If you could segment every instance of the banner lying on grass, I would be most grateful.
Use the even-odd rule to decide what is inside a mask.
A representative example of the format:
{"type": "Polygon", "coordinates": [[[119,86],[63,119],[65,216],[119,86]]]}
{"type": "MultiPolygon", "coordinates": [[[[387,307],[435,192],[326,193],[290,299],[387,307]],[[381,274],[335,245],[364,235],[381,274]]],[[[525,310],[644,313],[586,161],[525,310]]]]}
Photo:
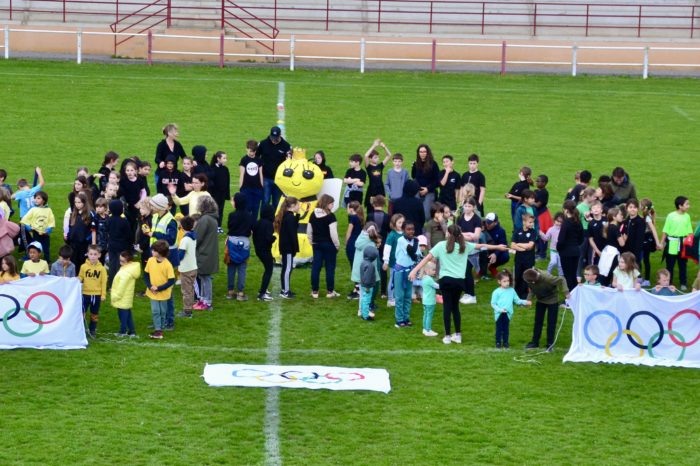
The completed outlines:
{"type": "Polygon", "coordinates": [[[564,358],[564,362],[601,362],[656,366],[674,366],[700,368],[700,313],[700,292],[678,296],[657,296],[644,291],[619,291],[608,288],[578,286],[569,300],[574,313],[571,348],[564,358]]]}
{"type": "Polygon", "coordinates": [[[367,390],[388,393],[390,389],[389,373],[383,369],[330,367],[324,366],[288,366],[266,365],[226,364],[207,364],[204,369],[203,377],[206,383],[211,386],[225,386],[302,388],[315,389],[342,390],[367,390]]]}
{"type": "Polygon", "coordinates": [[[64,278],[48,276],[26,278],[0,286],[0,349],[28,348],[47,349],[81,349],[86,347],[87,343],[82,316],[81,284],[77,278],[64,278]]]}

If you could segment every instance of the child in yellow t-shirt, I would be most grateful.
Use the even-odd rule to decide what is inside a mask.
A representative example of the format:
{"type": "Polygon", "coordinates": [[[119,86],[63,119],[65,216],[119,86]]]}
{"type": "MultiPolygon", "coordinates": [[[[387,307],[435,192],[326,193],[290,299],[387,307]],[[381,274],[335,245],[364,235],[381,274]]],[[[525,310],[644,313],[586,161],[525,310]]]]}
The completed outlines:
{"type": "Polygon", "coordinates": [[[156,330],[148,336],[153,339],[163,339],[163,329],[166,319],[168,301],[172,294],[172,288],[175,283],[175,278],[173,266],[167,258],[169,253],[169,246],[166,240],[157,240],[151,247],[151,252],[152,256],[148,260],[144,272],[144,277],[147,289],[145,295],[151,299],[151,306],[154,329],[156,330]]]}
{"type": "Polygon", "coordinates": [[[88,246],[87,252],[88,260],[81,266],[78,277],[83,285],[82,294],[82,300],[83,320],[88,309],[90,310],[90,321],[88,329],[88,333],[90,337],[95,338],[97,324],[99,320],[99,311],[101,302],[106,299],[107,283],[107,271],[100,261],[101,254],[99,246],[92,244],[88,246]]]}
{"type": "Polygon", "coordinates": [[[0,285],[21,279],[17,271],[17,265],[16,260],[13,256],[9,255],[2,258],[1,262],[0,279],[0,285]]]}
{"type": "Polygon", "coordinates": [[[38,241],[34,241],[27,245],[27,253],[30,259],[24,262],[21,271],[21,276],[26,277],[33,277],[39,275],[44,275],[49,274],[49,267],[47,262],[41,258],[43,251],[42,245],[38,241]]]}

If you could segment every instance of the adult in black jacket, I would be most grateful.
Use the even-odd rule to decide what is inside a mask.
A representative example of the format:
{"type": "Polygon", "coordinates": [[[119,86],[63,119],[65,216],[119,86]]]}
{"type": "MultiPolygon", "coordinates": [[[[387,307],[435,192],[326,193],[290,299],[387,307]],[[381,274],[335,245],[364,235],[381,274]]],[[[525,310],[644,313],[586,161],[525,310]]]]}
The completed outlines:
{"type": "MultiPolygon", "coordinates": [[[[430,209],[436,198],[436,189],[439,184],[439,168],[433,157],[430,147],[426,144],[420,144],[417,149],[416,154],[416,159],[412,166],[411,173],[411,177],[419,184],[419,195],[422,202],[424,213],[424,219],[430,217],[430,209]]],[[[421,234],[416,230],[416,235],[421,234]]]]}
{"type": "Polygon", "coordinates": [[[404,184],[402,197],[395,201],[393,207],[393,214],[399,213],[404,215],[406,222],[410,221],[414,223],[416,236],[422,234],[423,226],[425,222],[425,215],[422,201],[416,197],[420,188],[417,182],[413,180],[409,180],[404,184]]]}
{"type": "Polygon", "coordinates": [[[186,156],[184,149],[180,142],[177,139],[179,135],[178,127],[174,124],[168,124],[162,130],[165,137],[157,146],[155,157],[156,168],[164,168],[166,159],[170,155],[174,155],[177,169],[177,160],[186,156]]]}
{"type": "Polygon", "coordinates": [[[280,128],[276,126],[271,128],[270,135],[260,142],[256,151],[256,156],[261,158],[263,169],[264,188],[263,201],[263,205],[271,204],[277,206],[282,195],[281,190],[275,185],[274,180],[278,167],[287,157],[291,155],[291,145],[282,137],[280,128]]]}
{"type": "Polygon", "coordinates": [[[576,274],[580,252],[580,246],[583,240],[583,228],[581,224],[579,211],[576,208],[576,203],[568,199],[563,206],[565,218],[560,230],[557,246],[557,250],[560,256],[562,266],[568,289],[572,291],[577,284],[577,278],[576,274]]]}
{"type": "Polygon", "coordinates": [[[267,292],[273,271],[274,263],[274,259],[271,252],[272,247],[276,239],[273,225],[275,208],[270,205],[264,205],[261,211],[260,218],[253,228],[253,243],[255,250],[255,254],[264,266],[264,270],[257,299],[261,301],[271,301],[273,297],[267,292]]]}
{"type": "Polygon", "coordinates": [[[230,175],[229,170],[226,166],[227,158],[227,154],[222,151],[217,151],[211,160],[210,169],[214,179],[210,184],[212,185],[209,191],[216,202],[219,210],[218,227],[221,228],[225,203],[231,198],[230,189],[230,175]]]}

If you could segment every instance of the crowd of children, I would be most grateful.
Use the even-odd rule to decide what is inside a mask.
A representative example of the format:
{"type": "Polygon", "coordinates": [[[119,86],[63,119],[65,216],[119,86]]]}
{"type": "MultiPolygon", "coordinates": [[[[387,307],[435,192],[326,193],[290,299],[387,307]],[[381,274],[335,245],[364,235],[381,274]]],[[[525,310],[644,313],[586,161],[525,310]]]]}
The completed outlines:
{"type": "MultiPolygon", "coordinates": [[[[446,343],[462,343],[459,304],[476,304],[475,279],[496,279],[498,286],[491,296],[497,348],[509,348],[509,326],[516,304],[529,306],[536,297],[535,331],[528,347],[537,347],[545,317],[548,312],[548,349],[553,342],[550,330],[562,297],[579,284],[610,286],[622,291],[646,288],[653,294],[670,295],[687,291],[687,259],[697,258],[697,237],[688,214],[689,200],[682,195],[675,199],[675,210],[667,216],[661,236],[657,233],[654,203],[647,199],[638,200],[628,174],[620,166],[594,184],[590,170],[576,173],[576,184],[567,192],[560,211],[550,212],[549,178],[543,174],[532,180],[533,170],[525,165],[518,170],[518,180],[505,196],[511,203],[512,233],[509,240],[494,211],[485,215],[486,178],[479,168],[479,155],[471,154],[467,161],[468,170],[460,176],[456,159],[445,154],[440,169],[428,144],[419,145],[409,174],[402,153],[391,153],[384,142],[377,138],[365,153],[350,156],[340,203],[346,210],[345,252],[351,271],[348,299],[358,299],[358,314],[365,322],[374,320],[380,297],[393,309],[396,328],[412,327],[411,308],[418,301],[423,307],[422,334],[428,337],[438,336],[432,325],[436,304],[442,303],[446,343]],[[662,249],[668,267],[657,271],[656,286],[650,286],[650,255],[662,249]],[[546,272],[534,267],[550,253],[546,272]],[[499,270],[513,255],[513,271],[499,270]],[[679,289],[671,284],[678,263],[679,289]]],[[[48,274],[81,280],[83,288],[83,314],[89,317],[86,332],[95,337],[101,306],[109,291],[120,322],[118,337],[136,336],[132,310],[137,279],[143,279],[152,310],[152,338],[159,339],[175,326],[174,286],[180,285],[182,309],[178,317],[191,318],[194,310],[212,310],[212,276],[219,272],[218,236],[227,228],[223,259],[228,273],[227,298],[246,302],[247,266],[252,250],[264,268],[256,297],[261,302],[274,300],[270,287],[273,265],[272,245],[278,240],[281,265],[279,298],[294,299],[292,271],[298,248],[299,217],[310,217],[305,229],[313,251],[311,299],[319,298],[320,272],[325,268],[326,298],[336,298],[336,257],[341,244],[333,197],[323,194],[313,212],[301,212],[302,201],[284,196],[279,208],[264,202],[269,174],[265,172],[267,146],[280,144],[279,128],[273,128],[268,142],[248,141],[239,165],[239,192],[231,196],[227,153],[218,150],[208,164],[205,146],[193,146],[191,158],[185,155],[176,125],[167,125],[156,151],[155,192],[152,196],[149,187],[150,164],[135,157],[123,160],[118,171],[119,155],[108,151],[98,172],[91,175],[86,167],[79,168],[68,198],[69,206],[63,217],[63,244],[51,263],[51,236],[56,224],[40,167],[36,168],[33,182],[20,178],[15,191],[6,183],[7,171],[0,168],[0,218],[11,219],[15,199],[20,227],[17,243],[27,256],[19,270],[14,255],[3,256],[0,284],[24,277],[48,274]],[[222,225],[225,200],[230,200],[233,210],[222,225]],[[140,252],[140,263],[133,258],[140,252]]],[[[327,178],[333,176],[322,150],[313,159],[327,178]]],[[[700,289],[700,274],[691,289],[700,289]]]]}

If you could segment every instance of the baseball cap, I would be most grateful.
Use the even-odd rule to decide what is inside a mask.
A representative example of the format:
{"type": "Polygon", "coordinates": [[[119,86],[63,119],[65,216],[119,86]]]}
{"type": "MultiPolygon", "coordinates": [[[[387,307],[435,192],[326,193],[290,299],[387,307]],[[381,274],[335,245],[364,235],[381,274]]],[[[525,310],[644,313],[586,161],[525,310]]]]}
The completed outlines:
{"type": "Polygon", "coordinates": [[[485,222],[490,224],[491,223],[498,222],[498,215],[493,212],[491,212],[486,215],[484,220],[485,222]]]}
{"type": "Polygon", "coordinates": [[[423,235],[420,235],[417,237],[419,246],[423,245],[426,246],[428,245],[427,237],[423,235]]]}
{"type": "Polygon", "coordinates": [[[41,244],[37,241],[33,241],[27,245],[27,250],[31,248],[34,248],[43,253],[43,248],[41,244]]]}
{"type": "Polygon", "coordinates": [[[281,135],[281,129],[277,126],[275,126],[271,128],[270,132],[270,136],[273,137],[280,137],[281,135]]]}

